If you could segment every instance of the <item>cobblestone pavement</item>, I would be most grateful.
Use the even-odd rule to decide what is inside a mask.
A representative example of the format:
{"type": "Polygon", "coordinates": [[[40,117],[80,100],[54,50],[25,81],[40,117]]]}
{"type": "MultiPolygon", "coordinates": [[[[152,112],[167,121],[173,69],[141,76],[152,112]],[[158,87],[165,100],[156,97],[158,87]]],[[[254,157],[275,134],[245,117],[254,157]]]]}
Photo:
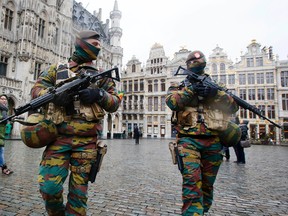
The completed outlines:
{"type": "MultiPolygon", "coordinates": [[[[105,140],[108,146],[108,151],[104,159],[102,168],[97,177],[96,183],[90,184],[89,191],[89,206],[88,215],[112,216],[125,215],[164,215],[180,215],[181,203],[181,176],[176,166],[172,164],[168,146],[169,139],[140,139],[140,145],[135,145],[132,139],[124,140],[105,140]]],[[[234,150],[230,148],[231,158],[229,162],[224,161],[222,165],[215,184],[214,203],[207,216],[281,216],[288,215],[288,174],[287,170],[288,160],[288,147],[278,146],[253,146],[245,150],[247,163],[243,165],[234,164],[235,157],[234,150]]],[[[0,215],[4,216],[17,215],[28,215],[35,216],[46,215],[38,190],[37,178],[38,166],[43,149],[30,149],[19,141],[7,141],[5,148],[5,154],[8,165],[15,172],[10,176],[0,175],[0,215]]],[[[65,197],[67,194],[67,185],[65,185],[65,197]]]]}

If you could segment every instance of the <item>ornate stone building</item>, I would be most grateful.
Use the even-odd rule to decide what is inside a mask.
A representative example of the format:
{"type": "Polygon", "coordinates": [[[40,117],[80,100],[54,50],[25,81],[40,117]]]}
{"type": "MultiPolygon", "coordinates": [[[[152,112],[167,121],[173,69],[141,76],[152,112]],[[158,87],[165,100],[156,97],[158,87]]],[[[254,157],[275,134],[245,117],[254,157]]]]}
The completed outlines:
{"type": "MultiPolygon", "coordinates": [[[[240,108],[237,114],[241,120],[249,120],[250,137],[255,140],[261,140],[265,142],[270,136],[277,144],[288,140],[288,120],[287,116],[288,108],[288,60],[279,61],[273,54],[272,47],[267,48],[260,45],[254,39],[247,47],[247,51],[242,55],[240,61],[233,63],[219,46],[212,50],[211,54],[206,54],[207,62],[206,71],[216,82],[225,84],[229,91],[262,111],[262,114],[277,124],[283,125],[283,129],[279,129],[268,121],[261,118],[247,109],[240,108]]],[[[164,48],[156,43],[151,49],[149,58],[147,62],[146,68],[141,68],[141,62],[134,57],[128,62],[126,71],[122,78],[123,82],[123,89],[127,92],[123,102],[123,117],[122,126],[128,128],[129,132],[133,125],[138,125],[142,129],[144,137],[172,137],[176,135],[171,127],[171,111],[164,104],[165,93],[172,82],[178,82],[183,80],[184,76],[173,76],[180,65],[185,67],[185,61],[190,51],[186,49],[182,49],[175,53],[172,60],[168,60],[164,53],[164,48]],[[140,101],[142,109],[136,109],[134,105],[136,100],[140,101]],[[138,88],[138,82],[140,82],[140,92],[135,90],[138,88]]]]}
{"type": "MultiPolygon", "coordinates": [[[[38,77],[40,72],[49,66],[53,63],[64,62],[70,57],[74,50],[74,43],[76,34],[80,31],[87,29],[95,30],[101,34],[103,48],[97,61],[95,62],[98,67],[104,69],[109,69],[117,65],[121,71],[122,65],[123,50],[121,46],[122,29],[120,27],[121,13],[118,9],[118,5],[117,0],[115,0],[114,7],[110,14],[110,21],[108,18],[104,24],[101,19],[102,10],[96,11],[92,14],[85,9],[82,4],[72,0],[0,0],[0,92],[8,95],[9,101],[10,113],[13,113],[13,109],[25,104],[30,101],[30,90],[35,81],[38,77]]],[[[108,130],[120,130],[119,121],[119,113],[114,113],[106,116],[104,123],[104,137],[108,130]]],[[[13,135],[19,135],[19,125],[14,122],[13,135]]]]}
{"type": "MultiPolygon", "coordinates": [[[[165,104],[165,95],[171,82],[180,81],[185,77],[174,75],[180,65],[185,67],[185,60],[190,51],[183,48],[176,52],[171,60],[165,55],[164,47],[157,43],[152,46],[149,57],[145,66],[134,56],[126,65],[125,71],[121,72],[123,52],[121,45],[122,30],[120,24],[122,14],[119,10],[117,0],[115,0],[114,7],[110,14],[110,19],[102,20],[102,8],[92,14],[85,9],[82,4],[72,0],[0,0],[0,93],[5,93],[9,96],[10,113],[16,108],[30,101],[30,90],[40,72],[55,62],[65,61],[70,57],[74,50],[75,35],[80,31],[86,29],[92,29],[98,31],[101,35],[103,48],[96,63],[99,68],[108,69],[118,66],[122,75],[121,82],[117,84],[119,88],[125,91],[122,107],[115,113],[106,115],[104,122],[104,136],[120,133],[124,130],[131,135],[134,126],[138,125],[145,137],[169,138],[175,136],[170,122],[171,112],[165,104]]],[[[263,47],[253,39],[244,54],[240,56],[240,60],[233,64],[221,47],[216,46],[210,54],[206,53],[207,61],[206,72],[210,74],[214,80],[225,84],[230,91],[246,101],[262,110],[264,115],[278,124],[283,125],[283,129],[278,129],[269,122],[242,108],[238,111],[239,118],[249,120],[250,138],[266,140],[269,136],[278,143],[288,139],[288,60],[280,60],[273,55],[272,47],[263,47]]],[[[12,135],[19,135],[19,125],[15,122],[12,135]]]]}

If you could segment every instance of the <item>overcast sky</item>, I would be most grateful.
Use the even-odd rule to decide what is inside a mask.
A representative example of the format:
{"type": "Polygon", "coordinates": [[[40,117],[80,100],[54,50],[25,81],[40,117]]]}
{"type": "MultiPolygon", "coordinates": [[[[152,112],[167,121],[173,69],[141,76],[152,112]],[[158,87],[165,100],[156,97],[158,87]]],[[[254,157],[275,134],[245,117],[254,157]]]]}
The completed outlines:
{"type": "MultiPolygon", "coordinates": [[[[202,51],[208,56],[217,45],[223,49],[234,63],[236,58],[240,59],[241,51],[244,53],[251,40],[254,39],[263,46],[267,47],[272,46],[274,54],[278,54],[280,60],[287,59],[288,51],[288,0],[195,0],[117,0],[119,9],[122,13],[122,17],[120,23],[123,33],[120,45],[124,48],[123,66],[135,55],[141,62],[146,64],[151,47],[156,43],[163,45],[166,56],[172,59],[175,52],[179,51],[182,46],[192,51],[197,49],[202,51]]],[[[78,2],[82,2],[84,7],[90,12],[97,11],[102,7],[102,20],[105,22],[113,8],[115,0],[75,0],[78,2]]]]}

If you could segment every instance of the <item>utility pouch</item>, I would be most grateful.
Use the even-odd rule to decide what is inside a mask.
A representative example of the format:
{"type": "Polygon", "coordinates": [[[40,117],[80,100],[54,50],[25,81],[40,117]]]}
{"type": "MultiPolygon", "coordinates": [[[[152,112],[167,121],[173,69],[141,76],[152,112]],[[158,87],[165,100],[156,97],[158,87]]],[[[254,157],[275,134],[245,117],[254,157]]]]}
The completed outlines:
{"type": "Polygon", "coordinates": [[[101,167],[104,156],[107,152],[107,145],[102,143],[100,140],[96,145],[96,157],[95,161],[93,160],[91,167],[91,169],[89,175],[89,181],[92,183],[94,183],[98,172],[100,171],[100,167],[101,167]]]}
{"type": "Polygon", "coordinates": [[[193,107],[189,107],[187,110],[183,111],[181,111],[177,112],[177,116],[178,124],[182,126],[187,127],[193,128],[197,126],[197,117],[198,115],[197,108],[193,107]]]}
{"type": "Polygon", "coordinates": [[[103,119],[105,115],[105,111],[104,110],[101,106],[96,103],[94,103],[91,105],[92,111],[96,119],[97,120],[101,120],[103,119]]]}

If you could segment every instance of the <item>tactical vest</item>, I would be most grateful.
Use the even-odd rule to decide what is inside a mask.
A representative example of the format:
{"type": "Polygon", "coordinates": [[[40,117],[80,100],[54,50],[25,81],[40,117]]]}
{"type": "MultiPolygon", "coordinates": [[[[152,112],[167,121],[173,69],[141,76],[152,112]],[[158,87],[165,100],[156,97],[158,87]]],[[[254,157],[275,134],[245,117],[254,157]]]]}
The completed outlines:
{"type": "MultiPolygon", "coordinates": [[[[78,95],[76,95],[73,99],[74,113],[71,115],[67,115],[65,107],[62,107],[56,106],[52,103],[49,103],[46,110],[45,114],[45,118],[51,120],[56,124],[59,124],[65,121],[70,121],[73,119],[85,119],[85,120],[90,122],[95,121],[99,121],[104,118],[105,112],[97,103],[94,103],[90,105],[83,105],[80,100],[78,95]]],[[[77,74],[70,70],[68,64],[64,64],[58,63],[56,71],[56,85],[68,79],[77,76],[75,75],[77,74]]],[[[88,88],[96,88],[98,87],[97,83],[93,84],[88,88]]]]}
{"type": "Polygon", "coordinates": [[[183,126],[183,129],[188,130],[191,128],[195,128],[197,124],[204,123],[208,130],[224,131],[228,128],[228,123],[229,115],[224,113],[221,111],[217,109],[212,109],[210,106],[199,104],[198,107],[186,107],[184,111],[173,112],[172,121],[172,123],[183,126]]]}

